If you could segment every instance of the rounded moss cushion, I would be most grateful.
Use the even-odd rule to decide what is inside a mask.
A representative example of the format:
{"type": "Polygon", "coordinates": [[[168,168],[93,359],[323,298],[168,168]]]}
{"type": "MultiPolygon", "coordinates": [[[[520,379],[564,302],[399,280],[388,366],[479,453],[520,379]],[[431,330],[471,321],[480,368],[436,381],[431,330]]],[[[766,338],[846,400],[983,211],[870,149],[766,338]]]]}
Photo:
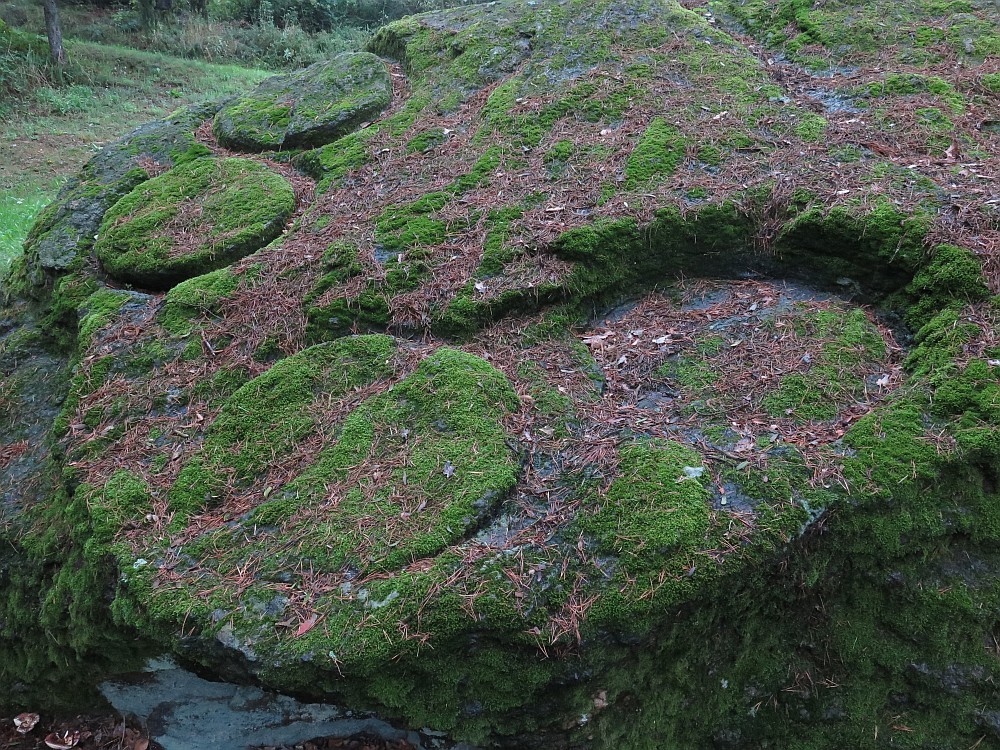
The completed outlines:
{"type": "Polygon", "coordinates": [[[281,233],[295,206],[294,192],[286,179],[253,160],[200,158],[175,168],[142,184],[117,202],[107,213],[94,250],[107,272],[117,280],[152,289],[167,289],[184,280],[225,266],[267,244],[281,233]]]}
{"type": "Polygon", "coordinates": [[[215,118],[214,131],[220,143],[230,148],[254,152],[292,148],[321,146],[351,132],[366,121],[374,119],[390,103],[392,86],[385,64],[375,55],[368,53],[347,53],[290,75],[278,76],[265,80],[250,93],[222,109],[215,118]]]}

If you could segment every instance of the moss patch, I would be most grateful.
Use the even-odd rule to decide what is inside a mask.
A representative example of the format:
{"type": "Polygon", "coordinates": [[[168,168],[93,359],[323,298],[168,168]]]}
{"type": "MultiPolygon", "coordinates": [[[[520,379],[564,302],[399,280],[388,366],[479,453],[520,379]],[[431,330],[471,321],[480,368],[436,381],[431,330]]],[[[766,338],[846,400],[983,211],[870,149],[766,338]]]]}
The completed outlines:
{"type": "Polygon", "coordinates": [[[169,495],[171,506],[178,514],[185,515],[201,509],[231,481],[243,486],[268,470],[269,462],[287,454],[319,428],[321,424],[311,409],[317,400],[342,398],[354,389],[391,374],[395,347],[391,338],[383,336],[346,337],[330,344],[321,344],[280,361],[265,373],[239,388],[226,401],[218,417],[208,430],[202,449],[182,470],[169,495]]]}
{"type": "Polygon", "coordinates": [[[387,393],[363,404],[345,420],[336,445],[320,454],[315,465],[289,487],[290,493],[311,504],[318,502],[323,486],[349,481],[335,515],[317,523],[313,519],[291,533],[304,536],[322,568],[335,571],[345,564],[364,569],[390,570],[436,553],[477,526],[515,482],[513,457],[506,445],[500,418],[517,404],[516,396],[505,378],[481,359],[456,350],[440,349],[421,363],[417,370],[387,393]],[[374,460],[374,464],[388,468],[377,477],[357,476],[356,468],[374,460]],[[365,531],[373,525],[384,530],[376,540],[365,531]]]}
{"type": "Polygon", "coordinates": [[[295,205],[294,193],[286,181],[263,165],[244,159],[197,159],[151,180],[120,200],[106,215],[95,250],[104,267],[118,279],[150,288],[168,288],[179,282],[226,265],[266,244],[280,234],[295,205]]]}
{"type": "Polygon", "coordinates": [[[214,119],[214,131],[220,142],[231,148],[249,151],[260,151],[321,146],[349,133],[363,123],[374,119],[389,103],[392,89],[388,71],[380,59],[368,53],[349,53],[318,63],[291,75],[273,77],[259,84],[254,91],[221,109],[214,119]]]}
{"type": "Polygon", "coordinates": [[[674,173],[684,156],[686,147],[685,141],[677,128],[669,124],[663,118],[656,118],[650,124],[630,156],[626,168],[626,188],[635,189],[655,178],[667,177],[674,173]]]}

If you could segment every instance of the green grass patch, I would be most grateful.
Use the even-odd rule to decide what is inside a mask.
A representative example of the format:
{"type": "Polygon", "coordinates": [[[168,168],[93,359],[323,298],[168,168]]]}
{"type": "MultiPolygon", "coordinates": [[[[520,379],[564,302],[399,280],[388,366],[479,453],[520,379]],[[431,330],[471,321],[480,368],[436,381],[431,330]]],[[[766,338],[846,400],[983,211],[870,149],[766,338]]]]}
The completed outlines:
{"type": "Polygon", "coordinates": [[[6,194],[0,197],[0,275],[5,274],[14,258],[20,255],[24,240],[38,213],[53,198],[51,193],[41,189],[35,189],[21,195],[15,194],[6,194]]]}

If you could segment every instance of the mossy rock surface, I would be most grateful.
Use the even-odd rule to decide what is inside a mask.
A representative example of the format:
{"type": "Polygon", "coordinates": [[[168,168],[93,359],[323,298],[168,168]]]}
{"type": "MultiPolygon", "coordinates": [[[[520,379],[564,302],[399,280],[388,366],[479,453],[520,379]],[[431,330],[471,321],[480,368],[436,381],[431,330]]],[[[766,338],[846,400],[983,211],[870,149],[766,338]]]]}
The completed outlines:
{"type": "Polygon", "coordinates": [[[184,280],[223,267],[263,246],[280,235],[295,207],[294,191],[285,179],[265,166],[252,160],[201,158],[175,168],[141,185],[118,201],[105,215],[94,251],[108,273],[118,280],[153,289],[166,289],[184,280]]]}
{"type": "Polygon", "coordinates": [[[120,199],[159,170],[208,154],[208,149],[197,143],[193,131],[204,119],[213,115],[218,109],[219,104],[208,104],[179,110],[163,120],[143,125],[120,140],[107,145],[85,167],[81,174],[67,183],[54,201],[40,215],[25,241],[25,259],[27,275],[32,284],[40,285],[82,263],[93,244],[106,211],[120,199]]]}
{"type": "MultiPolygon", "coordinates": [[[[370,52],[399,62],[401,96],[366,126],[291,158],[316,183],[294,176],[301,209],[282,238],[237,261],[201,258],[172,279],[127,277],[147,254],[157,274],[180,236],[181,212],[201,205],[206,238],[215,230],[213,186],[264,173],[269,157],[194,160],[142,185],[108,214],[97,252],[148,220],[125,254],[103,258],[113,278],[170,289],[159,297],[113,290],[84,262],[57,277],[38,314],[70,361],[64,401],[28,408],[43,360],[4,354],[6,435],[52,447],[10,462],[6,476],[42,475],[15,524],[1,525],[0,585],[0,692],[32,664],[106,664],[108,632],[127,646],[135,633],[216,675],[363,709],[488,748],[951,748],[995,745],[1000,609],[1000,261],[990,242],[1000,224],[989,165],[996,146],[991,2],[715,2],[692,9],[671,0],[508,0],[408,17],[374,33],[370,52]],[[16,425],[19,406],[44,426],[16,425]]],[[[241,218],[266,223],[274,195],[259,189],[241,218]]],[[[256,123],[274,142],[240,148],[289,148],[286,131],[256,123]]]]}
{"type": "Polygon", "coordinates": [[[391,80],[385,63],[371,53],[346,53],[324,62],[317,63],[296,73],[267,79],[247,95],[221,109],[214,119],[214,132],[221,143],[231,148],[253,152],[317,147],[333,141],[377,117],[390,103],[392,92],[391,80]]]}

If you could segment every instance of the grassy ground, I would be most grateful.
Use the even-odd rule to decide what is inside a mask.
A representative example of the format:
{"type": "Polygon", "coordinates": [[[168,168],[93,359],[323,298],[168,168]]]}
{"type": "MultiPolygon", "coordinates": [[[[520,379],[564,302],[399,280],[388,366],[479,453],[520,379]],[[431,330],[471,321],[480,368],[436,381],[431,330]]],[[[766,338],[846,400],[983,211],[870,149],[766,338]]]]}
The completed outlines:
{"type": "Polygon", "coordinates": [[[60,186],[107,142],[116,139],[138,125],[161,116],[183,105],[240,91],[270,74],[266,71],[173,58],[166,55],[80,41],[69,41],[67,46],[72,64],[61,84],[53,80],[33,47],[19,56],[9,53],[0,57],[3,85],[0,89],[0,268],[5,267],[18,252],[35,215],[55,194],[60,186]]]}

